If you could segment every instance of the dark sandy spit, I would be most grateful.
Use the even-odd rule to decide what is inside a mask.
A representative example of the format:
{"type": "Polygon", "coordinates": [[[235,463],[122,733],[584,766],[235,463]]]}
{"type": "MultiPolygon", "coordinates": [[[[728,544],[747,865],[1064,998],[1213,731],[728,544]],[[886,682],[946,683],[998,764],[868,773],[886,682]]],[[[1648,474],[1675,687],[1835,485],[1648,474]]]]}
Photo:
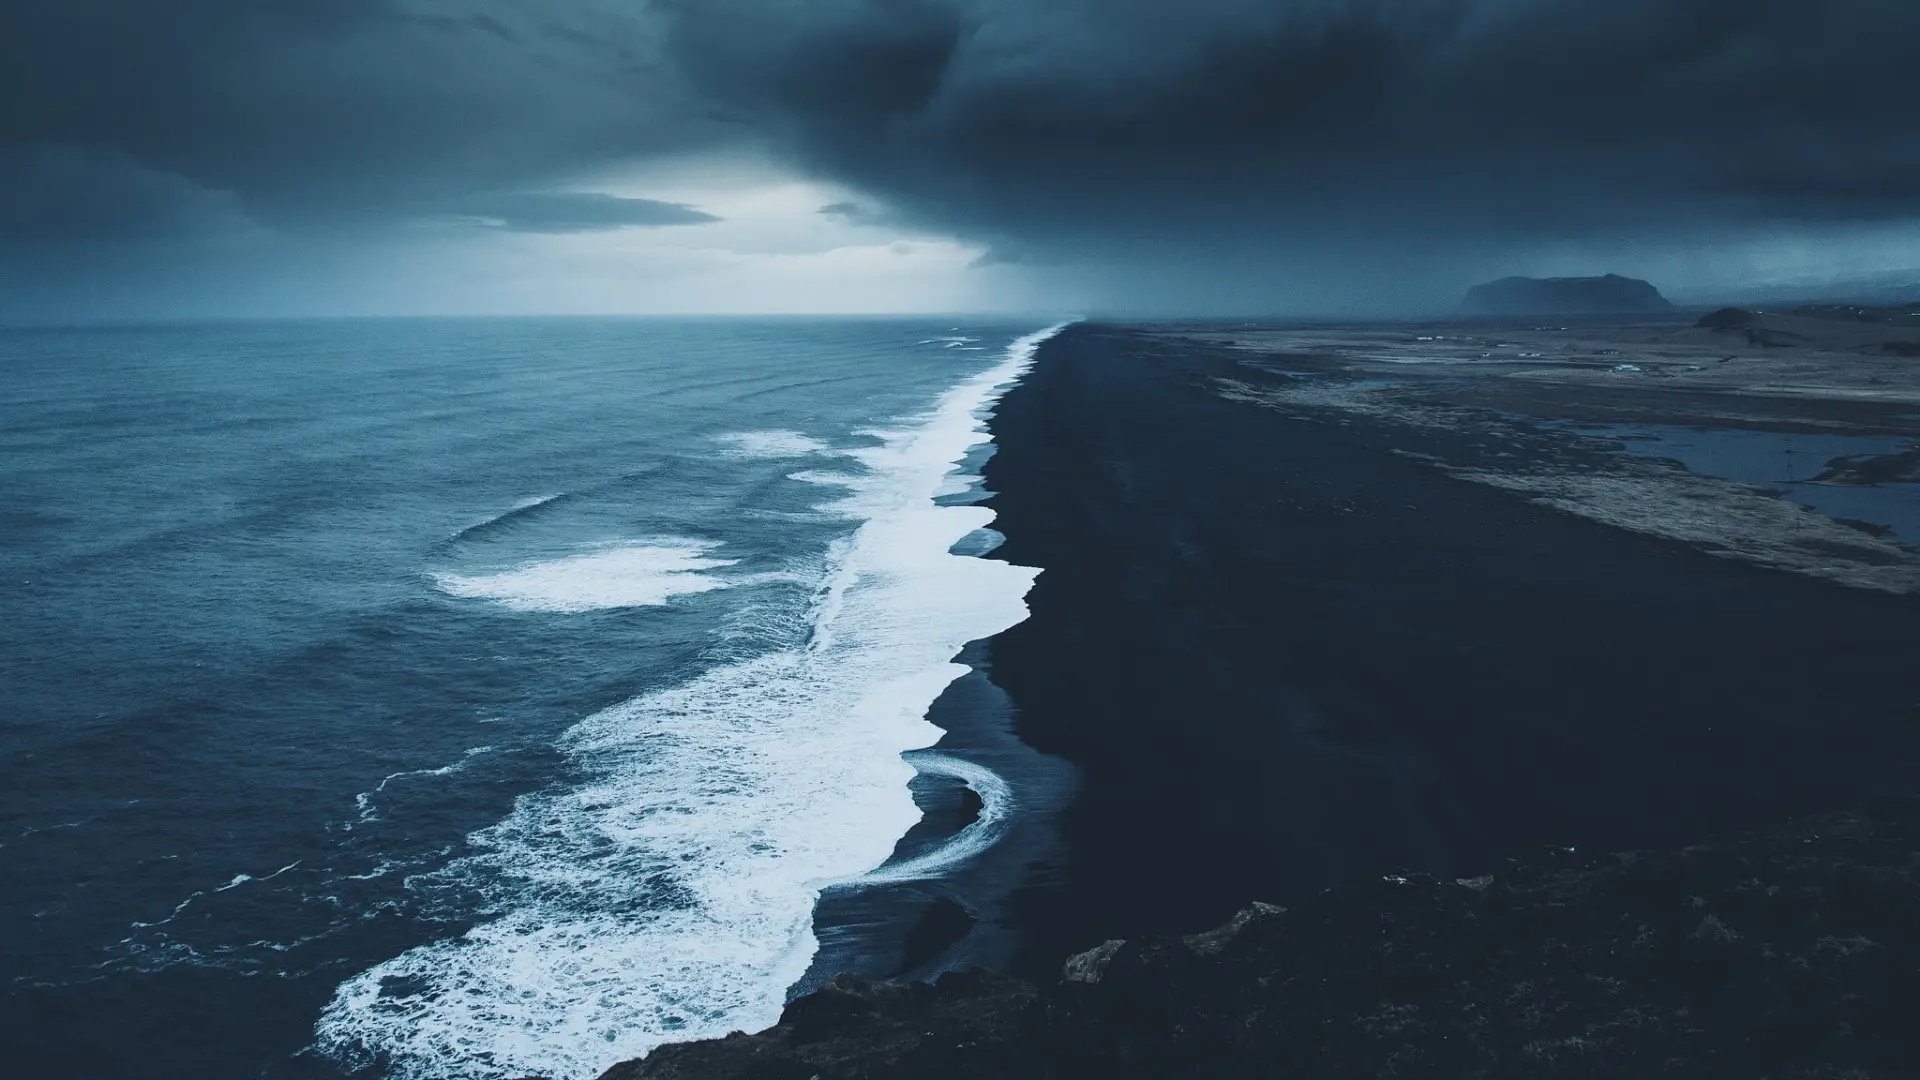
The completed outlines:
{"type": "Polygon", "coordinates": [[[994,420],[999,452],[986,469],[1010,561],[1046,568],[1031,596],[1032,618],[994,641],[995,678],[1018,703],[1022,738],[1081,767],[1084,787],[1067,821],[1068,880],[1026,897],[1029,972],[1106,939],[1213,926],[1252,899],[1279,903],[1401,869],[1472,877],[1510,853],[1550,844],[1605,850],[1669,846],[1920,789],[1920,598],[1789,571],[1541,504],[1524,492],[1455,475],[1463,465],[1510,475],[1547,458],[1614,469],[1625,455],[1568,444],[1563,454],[1528,446],[1507,459],[1489,425],[1519,411],[1551,416],[1597,392],[1511,393],[1489,410],[1470,400],[1481,384],[1415,386],[1419,407],[1487,416],[1487,424],[1428,425],[1418,416],[1244,401],[1246,390],[1284,392],[1315,381],[1271,373],[1273,355],[1138,332],[1085,326],[1054,342],[994,420]]]}
{"type": "MultiPolygon", "coordinates": [[[[1916,845],[1905,812],[1830,828],[1792,822],[1920,793],[1920,627],[1912,549],[1867,522],[1840,522],[1761,489],[1626,452],[1591,426],[1634,423],[1902,437],[1920,430],[1920,372],[1882,365],[1863,375],[1834,356],[1755,354],[1756,378],[1708,382],[1688,328],[1600,325],[1576,329],[1471,327],[1476,343],[1448,348],[1428,328],[1073,328],[1042,349],[1034,372],[1001,403],[986,477],[1007,543],[995,556],[1043,568],[1027,622],[990,642],[994,680],[1013,697],[1021,739],[1078,767],[1082,786],[1066,819],[1067,867],[1017,896],[1012,917],[1026,945],[1011,975],[948,976],[937,992],[838,985],[794,1003],[784,1026],[760,1040],[667,1049],[609,1076],[1067,1076],[1097,1059],[1111,1075],[1169,1075],[1179,1053],[1202,1075],[1480,1075],[1899,1076],[1920,1047],[1884,1010],[1915,989],[1916,845]],[[1255,900],[1264,938],[1243,965],[1168,937],[1222,924],[1255,900]],[[1066,958],[1120,939],[1160,943],[1108,949],[1133,983],[1061,979],[1066,958]],[[1716,848],[1710,868],[1685,852],[1650,857],[1651,884],[1603,853],[1682,846],[1752,832],[1756,838],[1716,848]]],[[[1898,480],[1898,460],[1848,464],[1858,477],[1898,480]]]]}

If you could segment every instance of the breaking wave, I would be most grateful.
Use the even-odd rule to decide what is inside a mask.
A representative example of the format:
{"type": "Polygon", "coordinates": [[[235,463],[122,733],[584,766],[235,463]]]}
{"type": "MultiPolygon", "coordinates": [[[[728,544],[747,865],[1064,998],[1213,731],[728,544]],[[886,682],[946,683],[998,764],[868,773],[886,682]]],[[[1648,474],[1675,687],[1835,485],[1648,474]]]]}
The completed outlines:
{"type": "MultiPolygon", "coordinates": [[[[1026,618],[1025,596],[1039,571],[950,553],[956,543],[992,521],[990,509],[935,503],[954,489],[956,463],[987,438],[980,415],[1058,327],[1017,340],[997,366],[945,393],[930,413],[899,429],[873,433],[879,445],[849,452],[866,470],[806,476],[846,490],[829,508],[859,522],[818,569],[803,642],[712,669],[680,686],[647,694],[587,718],[563,737],[575,785],[522,796],[508,819],[471,837],[474,852],[431,877],[483,897],[486,920],[462,936],[419,947],[342,983],[319,1021],[318,1047],[352,1065],[381,1065],[394,1080],[531,1076],[584,1080],[661,1044],[771,1026],[817,950],[812,912],[822,889],[851,882],[903,880],[939,874],[994,842],[1008,806],[1004,782],[982,767],[937,754],[901,755],[935,744],[942,732],[924,719],[931,702],[966,668],[952,660],[966,643],[998,633],[1026,618]],[[891,867],[882,866],[920,814],[908,791],[916,767],[957,776],[983,796],[979,820],[934,852],[891,867]]],[[[650,546],[564,560],[481,578],[442,577],[445,590],[548,611],[583,610],[622,590],[629,603],[722,584],[700,572],[723,564],[694,546],[650,546]]]]}
{"type": "Polygon", "coordinates": [[[727,448],[727,453],[732,456],[755,458],[776,458],[799,457],[823,452],[829,449],[827,444],[797,432],[781,430],[730,433],[719,437],[718,441],[727,448]]]}
{"type": "Polygon", "coordinates": [[[434,579],[441,590],[456,597],[492,600],[516,611],[573,613],[604,609],[663,605],[672,597],[727,588],[729,582],[701,572],[734,565],[734,560],[714,559],[706,554],[718,545],[696,540],[671,538],[615,547],[552,561],[532,563],[506,571],[483,575],[437,574],[434,579]]]}

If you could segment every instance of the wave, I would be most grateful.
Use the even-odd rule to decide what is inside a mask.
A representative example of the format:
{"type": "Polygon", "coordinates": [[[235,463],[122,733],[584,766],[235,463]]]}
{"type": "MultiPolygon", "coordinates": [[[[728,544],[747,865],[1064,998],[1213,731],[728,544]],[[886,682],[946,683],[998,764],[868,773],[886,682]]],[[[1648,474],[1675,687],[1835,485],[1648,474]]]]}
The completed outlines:
{"type": "Polygon", "coordinates": [[[707,557],[715,543],[681,538],[666,538],[630,544],[556,560],[527,564],[508,571],[478,575],[438,573],[433,576],[440,590],[455,597],[492,600],[518,612],[576,613],[604,609],[662,605],[675,596],[694,594],[730,587],[728,581],[700,572],[734,565],[735,561],[707,557]]]}
{"type": "Polygon", "coordinates": [[[960,781],[981,797],[981,807],[975,820],[935,849],[916,857],[885,865],[838,884],[856,886],[898,883],[938,878],[988,849],[1003,835],[1014,806],[1012,791],[1002,777],[984,766],[948,754],[927,752],[908,755],[907,760],[922,774],[947,776],[960,781]]]}
{"type": "Polygon", "coordinates": [[[560,493],[526,500],[495,516],[460,530],[449,537],[449,543],[479,537],[504,526],[518,522],[570,497],[570,493],[560,493]]]}
{"type": "MultiPolygon", "coordinates": [[[[394,781],[425,777],[445,777],[461,771],[477,756],[494,752],[494,746],[482,746],[468,749],[460,760],[438,768],[409,770],[392,773],[386,776],[371,790],[357,794],[355,798],[359,821],[363,823],[378,820],[378,813],[373,803],[394,781]]],[[[350,822],[346,827],[350,831],[352,827],[350,822]]]]}
{"type": "Polygon", "coordinates": [[[718,437],[718,441],[727,446],[729,456],[751,458],[777,458],[800,457],[830,450],[827,444],[797,432],[782,430],[731,432],[718,437]]]}
{"type": "Polygon", "coordinates": [[[490,918],[460,937],[418,947],[342,983],[318,1023],[317,1047],[352,1066],[381,1066],[393,1079],[546,1077],[583,1080],[661,1044],[771,1026],[817,950],[812,911],[823,888],[937,872],[991,843],[1010,802],[990,771],[941,755],[919,755],[921,768],[949,770],[980,791],[988,811],[940,851],[885,869],[894,845],[921,816],[907,788],[916,767],[901,755],[934,744],[942,734],[924,715],[944,687],[968,670],[953,659],[964,645],[1022,622],[1036,570],[949,554],[954,543],[993,520],[985,507],[936,505],[959,460],[987,438],[980,415],[1058,327],[1018,339],[1000,364],[951,390],[916,424],[879,434],[881,445],[851,452],[868,470],[830,480],[847,492],[833,507],[861,521],[852,534],[834,543],[818,578],[805,639],[591,715],[562,739],[579,784],[523,796],[508,819],[470,838],[474,851],[435,876],[479,894],[490,918]]]}
{"type": "Polygon", "coordinates": [[[250,882],[260,881],[261,882],[270,881],[300,866],[302,861],[296,861],[262,877],[258,877],[244,873],[236,874],[227,884],[216,887],[213,891],[217,893],[228,891],[250,882]]]}

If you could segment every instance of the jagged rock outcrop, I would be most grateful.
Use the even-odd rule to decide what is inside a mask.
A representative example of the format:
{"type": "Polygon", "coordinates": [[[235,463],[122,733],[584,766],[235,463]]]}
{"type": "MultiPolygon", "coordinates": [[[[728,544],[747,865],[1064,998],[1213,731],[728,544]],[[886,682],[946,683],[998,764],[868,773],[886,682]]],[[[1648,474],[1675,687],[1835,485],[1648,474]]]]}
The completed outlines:
{"type": "Polygon", "coordinates": [[[1488,877],[1450,881],[1394,875],[1365,888],[1325,893],[1290,910],[1258,904],[1215,931],[1188,937],[1109,942],[1067,962],[1060,980],[1044,988],[989,972],[948,975],[932,986],[871,984],[849,977],[790,1005],[779,1027],[758,1035],[668,1047],[609,1071],[602,1080],[835,1080],[839,1078],[1296,1077],[1712,1077],[1880,1080],[1913,1076],[1920,1040],[1910,1009],[1920,998],[1920,806],[1888,803],[1865,813],[1810,820],[1784,831],[1667,852],[1611,855],[1558,850],[1515,860],[1488,877]]]}
{"type": "Polygon", "coordinates": [[[1525,278],[1511,277],[1473,287],[1462,302],[1460,312],[1472,315],[1562,315],[1662,313],[1674,308],[1650,282],[1611,274],[1600,277],[1525,278]]]}

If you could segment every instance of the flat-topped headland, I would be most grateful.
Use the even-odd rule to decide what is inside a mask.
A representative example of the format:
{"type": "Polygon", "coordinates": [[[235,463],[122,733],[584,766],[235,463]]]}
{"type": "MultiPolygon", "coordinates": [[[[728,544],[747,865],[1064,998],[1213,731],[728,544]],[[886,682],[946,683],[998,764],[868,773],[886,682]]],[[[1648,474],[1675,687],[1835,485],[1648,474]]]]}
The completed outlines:
{"type": "Polygon", "coordinates": [[[1651,282],[1609,273],[1603,276],[1538,278],[1510,277],[1472,287],[1463,300],[1459,311],[1466,315],[1493,316],[1564,314],[1641,314],[1669,312],[1674,307],[1651,282]]]}

